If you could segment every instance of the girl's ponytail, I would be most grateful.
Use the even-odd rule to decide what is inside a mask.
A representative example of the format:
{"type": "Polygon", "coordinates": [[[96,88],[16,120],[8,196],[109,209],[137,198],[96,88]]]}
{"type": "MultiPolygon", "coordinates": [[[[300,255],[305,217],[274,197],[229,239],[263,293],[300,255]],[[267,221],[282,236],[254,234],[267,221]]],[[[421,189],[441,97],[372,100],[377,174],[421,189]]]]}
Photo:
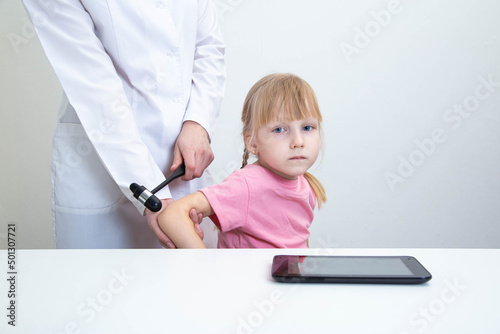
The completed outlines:
{"type": "Polygon", "coordinates": [[[317,200],[318,206],[318,208],[321,208],[322,203],[326,202],[327,198],[326,199],[326,194],[324,189],[320,182],[311,174],[307,172],[303,175],[308,182],[312,188],[315,194],[317,200]]]}

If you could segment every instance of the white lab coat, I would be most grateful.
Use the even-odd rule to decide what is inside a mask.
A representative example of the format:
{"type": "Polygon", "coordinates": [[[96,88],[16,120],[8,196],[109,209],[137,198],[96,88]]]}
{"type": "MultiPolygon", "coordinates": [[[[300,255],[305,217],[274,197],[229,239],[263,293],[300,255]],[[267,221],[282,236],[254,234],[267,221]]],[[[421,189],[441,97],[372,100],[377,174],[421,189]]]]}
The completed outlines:
{"type": "MultiPolygon", "coordinates": [[[[173,146],[184,121],[191,120],[201,124],[211,136],[220,109],[225,83],[224,48],[214,5],[208,0],[137,1],[133,0],[67,0],[63,1],[35,0],[23,0],[45,52],[65,92],[59,115],[59,122],[54,136],[52,173],[54,228],[56,248],[112,248],[157,247],[159,242],[149,228],[143,215],[144,206],[133,197],[129,189],[130,183],[135,182],[151,190],[161,183],[170,172],[173,156],[173,146]]],[[[160,198],[179,198],[209,184],[204,178],[189,182],[178,180],[156,194],[160,198]]]]}

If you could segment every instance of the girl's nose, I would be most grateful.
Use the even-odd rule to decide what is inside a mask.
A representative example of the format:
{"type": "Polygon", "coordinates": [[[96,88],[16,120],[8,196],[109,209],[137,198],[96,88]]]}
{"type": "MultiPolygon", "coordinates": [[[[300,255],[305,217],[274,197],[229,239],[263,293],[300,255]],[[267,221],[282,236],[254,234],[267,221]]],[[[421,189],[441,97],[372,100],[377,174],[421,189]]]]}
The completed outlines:
{"type": "Polygon", "coordinates": [[[293,135],[292,140],[290,146],[291,149],[300,148],[302,148],[304,145],[304,141],[302,136],[300,132],[293,135]]]}

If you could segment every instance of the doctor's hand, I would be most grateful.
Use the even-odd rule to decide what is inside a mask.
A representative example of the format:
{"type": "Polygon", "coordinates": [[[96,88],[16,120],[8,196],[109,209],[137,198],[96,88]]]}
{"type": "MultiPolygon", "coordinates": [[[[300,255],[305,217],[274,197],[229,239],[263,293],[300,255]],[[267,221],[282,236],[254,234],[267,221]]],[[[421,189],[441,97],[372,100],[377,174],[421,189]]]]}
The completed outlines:
{"type": "Polygon", "coordinates": [[[210,141],[207,131],[199,124],[193,121],[185,121],[176,142],[174,149],[174,160],[170,171],[174,171],[184,160],[185,168],[185,174],[180,178],[185,181],[186,181],[201,177],[204,171],[214,159],[214,155],[210,146],[210,141]]]}
{"type": "MultiPolygon", "coordinates": [[[[176,248],[176,247],[169,237],[163,232],[159,226],[158,219],[159,214],[170,204],[174,202],[174,200],[170,198],[171,199],[162,199],[162,209],[157,212],[153,212],[146,208],[146,216],[148,224],[153,231],[160,242],[165,248],[176,248]]],[[[197,213],[195,209],[191,209],[189,213],[190,218],[193,222],[195,230],[199,237],[203,240],[204,234],[199,224],[201,223],[203,218],[201,213],[197,213]]]]}

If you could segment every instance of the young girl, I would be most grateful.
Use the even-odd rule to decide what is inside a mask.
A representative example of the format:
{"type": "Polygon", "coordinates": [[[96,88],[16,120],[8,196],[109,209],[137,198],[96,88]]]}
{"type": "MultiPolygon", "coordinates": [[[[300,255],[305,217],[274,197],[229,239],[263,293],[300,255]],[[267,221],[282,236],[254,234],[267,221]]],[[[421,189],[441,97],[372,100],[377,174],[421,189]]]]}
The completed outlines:
{"type": "Polygon", "coordinates": [[[218,248],[306,248],[309,235],[308,229],[313,219],[313,211],[317,201],[319,206],[326,201],[325,192],[319,181],[307,172],[317,159],[321,141],[321,130],[320,125],[322,118],[314,92],[307,82],[292,74],[272,74],[261,79],[251,88],[245,100],[242,115],[245,149],[242,168],[229,176],[224,182],[201,190],[178,200],[167,206],[158,219],[160,227],[179,248],[205,248],[204,244],[195,231],[189,215],[190,208],[194,208],[204,216],[210,216],[219,230],[218,241],[218,248]],[[257,158],[255,163],[247,165],[250,153],[257,158]]]}

